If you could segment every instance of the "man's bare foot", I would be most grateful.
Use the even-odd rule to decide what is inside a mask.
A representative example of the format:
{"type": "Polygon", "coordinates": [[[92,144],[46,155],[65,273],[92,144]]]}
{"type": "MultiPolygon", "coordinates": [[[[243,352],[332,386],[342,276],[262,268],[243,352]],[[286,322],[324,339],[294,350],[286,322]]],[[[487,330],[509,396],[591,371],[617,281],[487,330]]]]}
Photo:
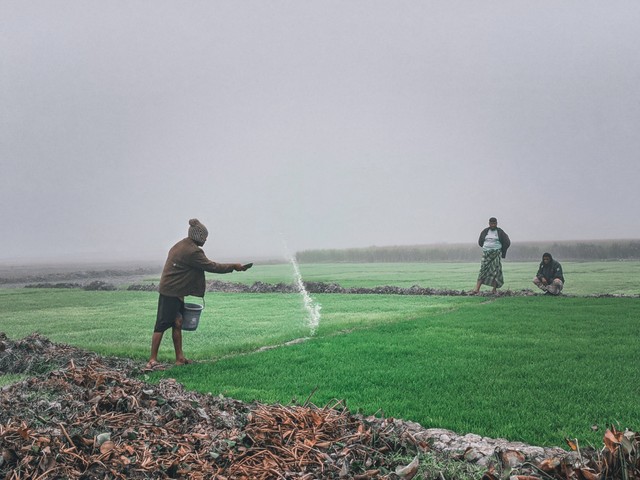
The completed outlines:
{"type": "Polygon", "coordinates": [[[185,358],[181,359],[176,361],[176,365],[184,365],[193,363],[193,361],[185,358]]]}
{"type": "Polygon", "coordinates": [[[143,371],[150,371],[159,370],[164,368],[162,364],[156,361],[150,360],[146,365],[143,371]]]}

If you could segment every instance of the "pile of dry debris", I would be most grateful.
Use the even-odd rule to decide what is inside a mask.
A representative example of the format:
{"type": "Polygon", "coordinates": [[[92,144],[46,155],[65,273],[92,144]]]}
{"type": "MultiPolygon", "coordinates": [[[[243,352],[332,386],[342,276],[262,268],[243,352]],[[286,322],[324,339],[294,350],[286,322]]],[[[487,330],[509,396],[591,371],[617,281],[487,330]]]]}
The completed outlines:
{"type": "Polygon", "coordinates": [[[438,478],[439,472],[425,470],[419,461],[426,455],[437,455],[450,461],[483,466],[484,478],[493,480],[506,475],[534,478],[630,478],[640,478],[639,436],[630,432],[607,431],[603,451],[586,453],[536,447],[483,438],[474,435],[458,436],[449,431],[423,428],[418,424],[392,419],[352,415],[341,402],[320,408],[310,404],[299,406],[248,404],[228,398],[189,392],[171,378],[151,385],[140,378],[142,365],[131,360],[107,358],[69,346],[56,344],[36,334],[14,342],[0,332],[0,374],[17,373],[32,375],[24,380],[2,388],[0,394],[0,477],[8,479],[145,479],[149,478],[230,479],[387,479],[438,478]]]}

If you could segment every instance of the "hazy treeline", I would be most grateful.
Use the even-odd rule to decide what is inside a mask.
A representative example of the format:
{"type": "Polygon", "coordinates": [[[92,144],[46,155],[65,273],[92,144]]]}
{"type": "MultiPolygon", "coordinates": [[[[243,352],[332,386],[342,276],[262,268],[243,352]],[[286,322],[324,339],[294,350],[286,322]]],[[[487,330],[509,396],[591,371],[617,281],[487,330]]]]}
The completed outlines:
{"type": "MultiPolygon", "coordinates": [[[[361,263],[408,262],[460,262],[477,261],[481,255],[481,248],[476,244],[444,244],[438,245],[389,246],[385,247],[374,246],[363,248],[308,250],[295,253],[297,260],[302,263],[337,263],[342,262],[361,263]]],[[[552,242],[513,242],[507,254],[507,259],[514,261],[539,261],[544,252],[550,252],[557,260],[584,261],[611,260],[640,260],[640,240],[610,240],[608,241],[574,241],[552,242]]]]}

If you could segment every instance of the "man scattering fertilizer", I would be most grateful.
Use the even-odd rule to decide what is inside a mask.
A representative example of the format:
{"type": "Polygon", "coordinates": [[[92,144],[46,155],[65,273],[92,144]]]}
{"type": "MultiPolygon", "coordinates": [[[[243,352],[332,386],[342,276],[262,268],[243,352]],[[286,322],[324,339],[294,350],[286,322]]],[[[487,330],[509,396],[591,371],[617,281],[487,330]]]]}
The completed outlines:
{"type": "Polygon", "coordinates": [[[177,366],[192,363],[184,355],[182,348],[182,324],[185,308],[184,297],[190,295],[204,297],[206,285],[205,278],[205,272],[219,273],[221,274],[247,270],[253,264],[224,264],[214,262],[208,259],[201,248],[208,238],[208,229],[197,219],[190,219],[189,223],[188,236],[177,243],[170,249],[166,262],[163,269],[159,286],[159,295],[157,315],[151,346],[151,355],[146,368],[153,369],[159,365],[157,358],[159,348],[165,331],[171,328],[177,366]]]}

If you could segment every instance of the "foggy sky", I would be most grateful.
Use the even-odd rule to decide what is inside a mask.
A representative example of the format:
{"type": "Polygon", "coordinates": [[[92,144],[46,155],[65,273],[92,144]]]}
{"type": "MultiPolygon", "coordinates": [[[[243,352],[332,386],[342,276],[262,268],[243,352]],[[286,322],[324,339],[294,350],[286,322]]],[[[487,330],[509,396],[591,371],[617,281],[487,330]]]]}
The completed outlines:
{"type": "Polygon", "coordinates": [[[640,205],[640,3],[635,1],[346,1],[71,1],[0,0],[0,224],[0,260],[59,258],[164,259],[168,248],[187,234],[188,218],[198,217],[211,231],[205,251],[210,258],[242,260],[274,255],[306,249],[473,242],[493,215],[514,241],[640,238],[640,205]]]}

